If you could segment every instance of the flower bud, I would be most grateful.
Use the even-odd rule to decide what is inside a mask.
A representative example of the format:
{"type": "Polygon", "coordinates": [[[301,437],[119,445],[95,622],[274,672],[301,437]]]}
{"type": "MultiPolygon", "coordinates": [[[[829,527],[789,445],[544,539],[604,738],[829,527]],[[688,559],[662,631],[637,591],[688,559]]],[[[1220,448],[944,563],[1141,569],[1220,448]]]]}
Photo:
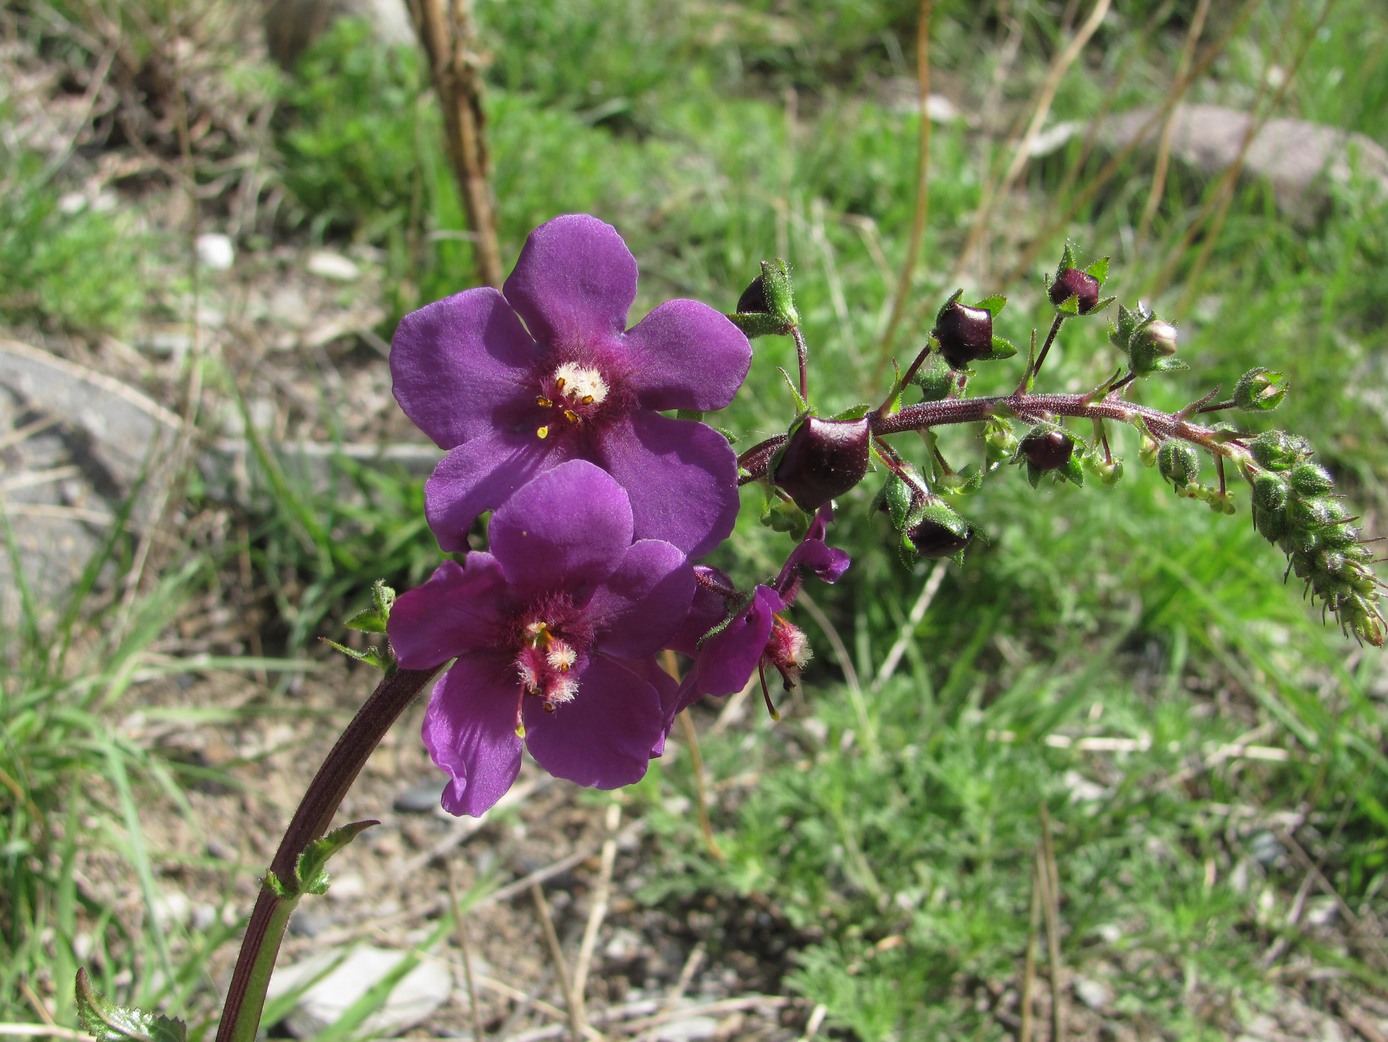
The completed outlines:
{"type": "Polygon", "coordinates": [[[1283,374],[1270,371],[1262,367],[1248,370],[1240,379],[1235,389],[1234,398],[1236,407],[1244,411],[1269,411],[1279,406],[1285,397],[1287,389],[1283,374]]]}
{"type": "Polygon", "coordinates": [[[1270,542],[1276,542],[1288,531],[1285,511],[1290,495],[1289,486],[1280,476],[1265,472],[1253,480],[1252,515],[1255,529],[1270,542]]]}
{"type": "Polygon", "coordinates": [[[946,306],[938,316],[933,332],[944,358],[953,369],[966,369],[970,363],[989,356],[993,350],[993,315],[987,309],[963,305],[956,300],[946,306]]]}
{"type": "Polygon", "coordinates": [[[1255,461],[1263,468],[1275,471],[1286,471],[1310,457],[1311,449],[1304,439],[1283,431],[1273,430],[1262,433],[1249,444],[1249,449],[1255,461]]]}
{"type": "Polygon", "coordinates": [[[737,313],[728,317],[750,338],[767,335],[786,334],[799,323],[800,319],[794,304],[793,289],[788,266],[783,260],[761,261],[761,275],[744,290],[737,303],[737,313]]]}
{"type": "Polygon", "coordinates": [[[787,443],[773,469],[772,482],[785,491],[802,510],[812,512],[831,499],[848,491],[861,481],[868,467],[870,431],[867,417],[854,420],[827,420],[807,415],[792,428],[787,443]]]}
{"type": "Polygon", "coordinates": [[[1022,439],[1018,451],[1030,466],[1041,472],[1047,472],[1057,470],[1065,466],[1070,460],[1075,444],[1073,438],[1063,430],[1055,427],[1035,428],[1022,439]]]}
{"type": "Polygon", "coordinates": [[[939,401],[947,397],[955,385],[955,375],[951,367],[938,365],[926,365],[918,370],[912,381],[922,391],[922,401],[939,401]]]}
{"type": "Polygon", "coordinates": [[[1326,469],[1314,463],[1306,462],[1294,466],[1289,476],[1291,487],[1301,496],[1319,496],[1331,492],[1334,487],[1333,479],[1326,469]]]}
{"type": "Polygon", "coordinates": [[[1158,469],[1163,478],[1171,483],[1179,489],[1195,482],[1199,474],[1200,458],[1198,451],[1188,443],[1172,438],[1163,442],[1158,452],[1158,469]]]}
{"type": "Polygon", "coordinates": [[[933,559],[951,557],[961,553],[973,539],[975,531],[969,523],[946,504],[938,500],[924,508],[916,524],[903,534],[902,543],[903,551],[918,558],[933,559]]]}
{"type": "Polygon", "coordinates": [[[1057,308],[1070,298],[1076,298],[1076,309],[1078,314],[1083,315],[1093,310],[1099,301],[1100,283],[1098,279],[1084,271],[1071,267],[1060,271],[1049,289],[1049,299],[1057,308]]]}

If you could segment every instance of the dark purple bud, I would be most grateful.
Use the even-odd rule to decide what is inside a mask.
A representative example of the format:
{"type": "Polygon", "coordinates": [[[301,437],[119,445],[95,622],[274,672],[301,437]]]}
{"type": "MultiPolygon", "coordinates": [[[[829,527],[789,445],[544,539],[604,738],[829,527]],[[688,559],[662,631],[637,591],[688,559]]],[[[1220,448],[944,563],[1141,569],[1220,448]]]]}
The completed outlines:
{"type": "Polygon", "coordinates": [[[1074,448],[1074,441],[1065,431],[1055,428],[1035,429],[1024,437],[1020,444],[1019,451],[1031,466],[1040,472],[1050,472],[1061,468],[1069,462],[1074,448]]]}
{"type": "Polygon", "coordinates": [[[737,313],[763,313],[769,311],[763,278],[759,276],[744,291],[737,302],[736,309],[737,313]]]}
{"type": "Polygon", "coordinates": [[[1100,286],[1098,279],[1084,271],[1073,268],[1065,268],[1051,285],[1049,291],[1049,299],[1056,307],[1072,297],[1077,297],[1077,312],[1082,315],[1094,309],[1099,300],[1100,286]]]}
{"type": "Polygon", "coordinates": [[[869,460],[869,427],[867,418],[837,421],[806,417],[793,428],[772,476],[773,483],[787,492],[800,509],[810,512],[857,485],[865,475],[869,460]]]}
{"type": "Polygon", "coordinates": [[[941,353],[953,369],[964,369],[972,362],[990,355],[993,349],[993,316],[987,309],[963,305],[956,301],[946,307],[937,319],[934,331],[941,353]]]}
{"type": "Polygon", "coordinates": [[[975,531],[972,526],[944,503],[937,502],[925,510],[921,520],[904,534],[911,550],[917,557],[931,559],[952,557],[966,548],[973,539],[975,531]]]}

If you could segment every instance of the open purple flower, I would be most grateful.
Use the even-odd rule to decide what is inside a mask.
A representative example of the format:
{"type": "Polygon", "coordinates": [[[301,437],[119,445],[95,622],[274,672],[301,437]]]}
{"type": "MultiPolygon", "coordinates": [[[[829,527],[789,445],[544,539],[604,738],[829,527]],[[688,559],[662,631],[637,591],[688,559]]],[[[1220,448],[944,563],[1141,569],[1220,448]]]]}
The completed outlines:
{"type": "Polygon", "coordinates": [[[454,814],[481,815],[508,790],[520,768],[522,744],[549,773],[592,787],[611,788],[637,782],[663,747],[677,684],[656,664],[655,655],[688,613],[695,586],[692,568],[679,548],[661,540],[633,540],[633,516],[627,493],[608,475],[587,461],[569,461],[543,473],[515,492],[490,520],[490,552],[471,552],[464,563],[445,562],[425,584],[400,596],[391,611],[387,632],[402,667],[425,670],[456,659],[435,687],[423,727],[423,739],[435,763],[453,776],[443,795],[443,807],[454,814]]]}
{"type": "Polygon", "coordinates": [[[738,510],[736,459],[724,436],[700,422],[663,417],[661,410],[717,410],[730,403],[750,367],[749,340],[722,314],[695,300],[673,300],[659,306],[631,330],[624,329],[637,286],[637,264],[615,229],[590,215],[559,216],[531,233],[501,293],[491,288],[471,289],[406,315],[394,335],[390,359],[396,397],[407,416],[441,447],[450,450],[426,485],[426,515],[443,549],[465,551],[467,529],[480,513],[499,506],[529,479],[570,459],[588,459],[610,473],[629,492],[637,537],[664,539],[695,557],[710,551],[730,533],[738,510]]]}
{"type": "Polygon", "coordinates": [[[687,620],[672,643],[679,650],[689,650],[687,645],[707,632],[694,651],[694,663],[681,685],[671,717],[702,697],[727,695],[741,690],[758,668],[770,665],[780,673],[788,689],[794,686],[811,653],[804,633],[782,616],[796,598],[807,574],[832,584],[840,578],[851,562],[847,553],[824,543],[828,523],[832,520],[832,505],[826,504],[819,509],[801,542],[794,548],[772,585],[758,585],[730,618],[725,619],[728,599],[733,592],[725,577],[711,569],[699,568],[700,585],[687,620]]]}

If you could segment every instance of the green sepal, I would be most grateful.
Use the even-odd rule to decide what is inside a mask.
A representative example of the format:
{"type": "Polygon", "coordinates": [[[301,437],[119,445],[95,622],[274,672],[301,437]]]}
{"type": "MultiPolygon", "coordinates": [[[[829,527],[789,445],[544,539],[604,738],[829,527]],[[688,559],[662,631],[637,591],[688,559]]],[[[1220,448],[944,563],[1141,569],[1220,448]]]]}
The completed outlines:
{"type": "Polygon", "coordinates": [[[780,368],[779,370],[794,398],[797,416],[802,419],[811,412],[808,402],[800,394],[797,382],[786,369],[780,368]]]}
{"type": "Polygon", "coordinates": [[[1069,460],[1054,472],[1060,477],[1071,482],[1080,488],[1084,486],[1084,472],[1080,452],[1073,452],[1069,460]]]}
{"type": "MultiPolygon", "coordinates": [[[[1101,287],[1107,277],[1110,258],[1106,256],[1096,260],[1083,270],[1098,281],[1101,287]]],[[[1101,305],[1095,305],[1097,309],[1101,305]]]]}
{"type": "Polygon", "coordinates": [[[347,627],[361,632],[376,633],[386,633],[390,613],[396,598],[396,591],[387,585],[383,579],[377,579],[372,586],[372,606],[356,613],[344,622],[347,627]]]}
{"type": "Polygon", "coordinates": [[[793,502],[769,491],[763,503],[759,519],[761,524],[774,531],[787,533],[797,539],[801,538],[808,529],[810,518],[793,502]]]}
{"type": "Polygon", "coordinates": [[[681,409],[676,411],[676,418],[682,420],[687,420],[699,422],[703,420],[704,412],[700,410],[690,409],[681,409]]]}
{"type": "Polygon", "coordinates": [[[728,313],[726,316],[749,340],[771,335],[784,335],[788,332],[783,321],[770,314],[758,312],[728,313]]]}
{"type": "Polygon", "coordinates": [[[870,404],[860,403],[854,405],[842,411],[827,418],[831,421],[851,421],[860,419],[872,412],[875,407],[870,404]]]}
{"type": "Polygon", "coordinates": [[[923,365],[915,374],[912,381],[922,392],[922,401],[938,401],[947,398],[955,385],[956,374],[943,360],[940,356],[935,355],[929,365],[923,365]]]}
{"type": "Polygon", "coordinates": [[[1258,465],[1271,471],[1286,471],[1311,457],[1312,451],[1305,439],[1279,430],[1271,430],[1261,434],[1249,444],[1249,450],[1258,465]]]}
{"type": "Polygon", "coordinates": [[[1191,444],[1171,437],[1163,442],[1158,452],[1158,468],[1161,476],[1179,490],[1195,482],[1198,478],[1200,467],[1200,454],[1191,444]]]}
{"type": "Polygon", "coordinates": [[[1284,374],[1271,371],[1263,367],[1259,367],[1246,371],[1237,383],[1234,394],[1234,401],[1237,408],[1243,411],[1256,412],[1270,411],[1280,405],[1285,398],[1288,388],[1284,374]]]}
{"type": "Polygon", "coordinates": [[[1014,357],[1017,353],[1017,348],[1008,340],[995,335],[992,339],[992,349],[988,354],[980,357],[977,361],[987,361],[1002,360],[1014,357]]]}
{"type": "Polygon", "coordinates": [[[750,338],[768,335],[788,335],[801,321],[794,304],[793,288],[787,263],[779,258],[773,261],[763,260],[760,264],[761,274],[743,293],[738,303],[737,311],[727,316],[750,338]]]}
{"type": "Polygon", "coordinates": [[[263,883],[275,896],[286,899],[296,899],[306,894],[321,895],[327,892],[330,880],[325,867],[331,857],[349,844],[366,829],[378,824],[377,820],[363,820],[342,826],[311,842],[296,860],[294,878],[286,882],[273,871],[266,872],[263,883]]]}
{"type": "Polygon", "coordinates": [[[774,260],[761,262],[763,286],[768,312],[782,321],[787,330],[800,325],[800,317],[794,303],[793,285],[788,265],[785,260],[778,258],[774,260]]]}
{"type": "Polygon", "coordinates": [[[1056,311],[1061,314],[1071,317],[1079,317],[1080,313],[1078,308],[1079,302],[1078,296],[1073,294],[1054,306],[1056,311]]]}
{"type": "Polygon", "coordinates": [[[389,671],[393,664],[393,660],[388,657],[378,648],[372,647],[358,651],[323,636],[322,641],[336,650],[351,658],[383,671],[389,671]]]}
{"type": "Polygon", "coordinates": [[[982,486],[985,478],[995,465],[984,467],[975,463],[966,465],[952,474],[941,476],[939,483],[942,487],[942,491],[947,491],[952,494],[968,495],[977,492],[982,486]]]}
{"type": "Polygon", "coordinates": [[[987,297],[975,303],[973,306],[988,311],[995,319],[1006,304],[1006,296],[995,294],[987,297]]]}
{"type": "Polygon", "coordinates": [[[75,990],[78,1016],[83,1029],[99,1042],[186,1042],[187,1034],[186,1026],[181,1020],[135,1007],[119,1006],[109,1000],[94,987],[84,968],[76,973],[75,990]]]}
{"type": "Polygon", "coordinates": [[[326,893],[329,883],[329,877],[326,871],[326,862],[335,854],[347,846],[367,829],[380,823],[375,820],[364,820],[347,824],[331,831],[321,838],[311,842],[298,859],[296,869],[301,892],[318,895],[326,893]]]}
{"type": "Polygon", "coordinates": [[[893,528],[900,532],[909,527],[911,514],[920,497],[910,484],[893,472],[879,494],[878,503],[879,508],[886,512],[893,528]]]}

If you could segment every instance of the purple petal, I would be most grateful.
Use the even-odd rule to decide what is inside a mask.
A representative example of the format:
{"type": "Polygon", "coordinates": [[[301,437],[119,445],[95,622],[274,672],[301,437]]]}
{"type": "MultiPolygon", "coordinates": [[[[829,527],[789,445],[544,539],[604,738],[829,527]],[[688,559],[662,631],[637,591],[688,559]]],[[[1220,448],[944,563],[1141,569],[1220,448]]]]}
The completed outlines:
{"type": "Polygon", "coordinates": [[[527,699],[525,707],[526,743],[537,763],[552,774],[587,786],[607,789],[634,783],[643,776],[663,731],[664,717],[661,694],[651,682],[620,661],[596,654],[579,679],[579,688],[573,701],[546,713],[537,699],[527,699]]]}
{"type": "Polygon", "coordinates": [[[725,438],[711,427],[692,421],[671,419],[655,413],[637,412],[609,431],[601,447],[604,468],[628,491],[635,520],[636,537],[661,539],[674,544],[694,559],[714,549],[731,533],[739,509],[736,456],[725,438]]]}
{"type": "Polygon", "coordinates": [[[738,692],[746,685],[764,652],[772,630],[774,613],[785,609],[786,605],[778,593],[768,587],[759,585],[754,592],[752,600],[723,630],[706,640],[699,650],[695,666],[697,695],[721,696],[738,692]]]}
{"type": "Polygon", "coordinates": [[[478,288],[459,293],[403,317],[393,337],[390,358],[395,397],[406,415],[441,448],[450,449],[493,428],[499,421],[497,410],[509,404],[533,399],[531,370],[540,358],[537,347],[506,300],[493,288],[478,288]]]}
{"type": "MultiPolygon", "coordinates": [[[[696,655],[699,644],[711,629],[723,622],[727,615],[729,602],[699,581],[690,608],[684,620],[667,641],[666,646],[676,651],[692,657],[696,655]]],[[[733,589],[732,582],[719,570],[698,564],[694,570],[696,574],[705,573],[725,589],[733,589]]]]}
{"type": "Polygon", "coordinates": [[[627,551],[618,568],[595,592],[587,606],[587,616],[597,635],[595,639],[604,652],[620,658],[640,658],[658,651],[687,615],[695,589],[693,570],[682,553],[671,544],[656,540],[643,540],[635,543],[627,551]]]}
{"type": "Polygon", "coordinates": [[[668,301],[655,309],[627,334],[625,345],[630,358],[630,381],[644,407],[656,410],[691,409],[704,411],[722,409],[730,403],[750,370],[751,347],[746,336],[725,316],[703,303],[684,299],[668,301]]]}
{"type": "Polygon", "coordinates": [[[824,541],[828,524],[832,519],[832,505],[827,503],[818,509],[805,535],[789,555],[775,583],[775,588],[784,593],[797,585],[803,574],[807,572],[830,584],[836,583],[852,562],[848,552],[828,546],[824,541]]]}
{"type": "Polygon", "coordinates": [[[533,436],[493,430],[454,447],[440,462],[425,485],[426,515],[442,549],[447,552],[467,551],[467,531],[481,513],[499,507],[525,482],[563,459],[561,446],[549,445],[533,436]]]}
{"type": "Polygon", "coordinates": [[[518,489],[494,515],[489,528],[490,548],[519,595],[555,590],[557,583],[569,586],[600,582],[616,571],[632,542],[633,528],[632,511],[626,492],[603,470],[585,460],[571,460],[545,472],[518,489]]]}
{"type": "Polygon", "coordinates": [[[500,660],[471,656],[459,659],[435,687],[422,728],[423,741],[435,764],[453,776],[442,797],[442,807],[454,815],[480,815],[494,805],[511,786],[520,769],[522,740],[515,734],[519,685],[500,660]]]}
{"type": "Polygon", "coordinates": [[[547,347],[575,348],[599,337],[618,337],[625,328],[627,313],[636,296],[637,263],[615,229],[590,215],[577,214],[558,217],[535,229],[527,239],[513,271],[503,286],[505,297],[525,321],[535,339],[547,347]]]}
{"type": "Polygon", "coordinates": [[[399,596],[391,610],[387,633],[400,665],[408,669],[430,669],[456,656],[491,647],[501,629],[511,601],[502,568],[489,553],[470,553],[463,565],[446,560],[424,584],[399,596]]]}

